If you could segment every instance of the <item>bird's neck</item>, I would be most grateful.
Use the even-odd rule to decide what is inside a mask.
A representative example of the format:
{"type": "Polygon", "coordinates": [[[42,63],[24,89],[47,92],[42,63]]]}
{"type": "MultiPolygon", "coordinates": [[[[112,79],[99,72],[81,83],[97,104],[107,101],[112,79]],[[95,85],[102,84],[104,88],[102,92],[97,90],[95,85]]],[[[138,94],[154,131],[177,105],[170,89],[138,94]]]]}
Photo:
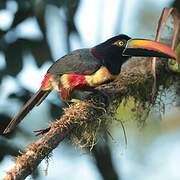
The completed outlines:
{"type": "Polygon", "coordinates": [[[91,52],[93,55],[95,57],[100,60],[104,59],[105,54],[104,54],[103,50],[99,49],[95,47],[93,47],[92,49],[91,47],[91,52]]]}
{"type": "Polygon", "coordinates": [[[106,66],[111,73],[111,74],[116,75],[120,73],[121,67],[124,62],[129,58],[127,57],[122,56],[122,52],[120,51],[118,47],[114,46],[108,47],[103,47],[102,45],[98,46],[100,45],[93,47],[91,50],[92,54],[98,59],[101,60],[103,65],[106,66]]]}

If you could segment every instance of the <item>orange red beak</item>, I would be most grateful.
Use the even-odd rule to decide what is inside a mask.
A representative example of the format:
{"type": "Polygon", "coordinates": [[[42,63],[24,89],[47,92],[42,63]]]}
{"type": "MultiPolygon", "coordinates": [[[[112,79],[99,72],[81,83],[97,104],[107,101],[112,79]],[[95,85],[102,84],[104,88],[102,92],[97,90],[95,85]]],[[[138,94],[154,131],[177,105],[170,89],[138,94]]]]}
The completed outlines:
{"type": "Polygon", "coordinates": [[[123,53],[123,55],[128,56],[137,56],[152,57],[156,57],[169,58],[176,59],[177,63],[179,64],[176,52],[173,50],[168,46],[162,43],[151,40],[145,39],[130,39],[127,43],[126,47],[123,53]]]}

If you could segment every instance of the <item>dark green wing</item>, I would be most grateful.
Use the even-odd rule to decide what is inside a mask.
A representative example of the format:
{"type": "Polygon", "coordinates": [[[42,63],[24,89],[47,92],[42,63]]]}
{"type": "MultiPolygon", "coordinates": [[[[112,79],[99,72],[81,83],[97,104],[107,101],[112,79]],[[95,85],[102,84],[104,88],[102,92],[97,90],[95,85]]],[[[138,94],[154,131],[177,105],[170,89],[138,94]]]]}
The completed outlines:
{"type": "Polygon", "coordinates": [[[56,75],[69,74],[73,73],[78,74],[84,74],[89,75],[94,73],[95,72],[102,66],[101,61],[95,58],[90,51],[90,49],[79,49],[81,50],[76,50],[71,53],[64,56],[58,60],[49,68],[48,73],[54,74],[56,75]]]}

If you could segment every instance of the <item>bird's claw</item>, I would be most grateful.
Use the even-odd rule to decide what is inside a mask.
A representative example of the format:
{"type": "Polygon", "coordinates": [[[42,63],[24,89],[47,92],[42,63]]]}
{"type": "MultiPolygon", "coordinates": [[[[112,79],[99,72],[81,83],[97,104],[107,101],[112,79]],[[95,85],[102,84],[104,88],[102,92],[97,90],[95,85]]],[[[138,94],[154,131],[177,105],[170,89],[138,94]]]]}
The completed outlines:
{"type": "Polygon", "coordinates": [[[107,94],[103,91],[96,89],[94,89],[93,92],[102,96],[103,98],[104,96],[105,102],[104,104],[108,106],[110,104],[110,100],[108,94],[107,94]]]}

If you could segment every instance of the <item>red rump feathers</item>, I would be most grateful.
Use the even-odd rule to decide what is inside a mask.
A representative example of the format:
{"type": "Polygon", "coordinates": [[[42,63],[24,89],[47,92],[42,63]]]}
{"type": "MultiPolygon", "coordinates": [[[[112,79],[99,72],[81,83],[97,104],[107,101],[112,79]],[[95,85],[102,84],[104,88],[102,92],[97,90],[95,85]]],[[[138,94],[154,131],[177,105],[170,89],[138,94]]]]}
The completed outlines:
{"type": "Polygon", "coordinates": [[[50,73],[47,73],[44,77],[43,82],[42,80],[41,85],[40,89],[46,89],[52,76],[50,73]]]}

